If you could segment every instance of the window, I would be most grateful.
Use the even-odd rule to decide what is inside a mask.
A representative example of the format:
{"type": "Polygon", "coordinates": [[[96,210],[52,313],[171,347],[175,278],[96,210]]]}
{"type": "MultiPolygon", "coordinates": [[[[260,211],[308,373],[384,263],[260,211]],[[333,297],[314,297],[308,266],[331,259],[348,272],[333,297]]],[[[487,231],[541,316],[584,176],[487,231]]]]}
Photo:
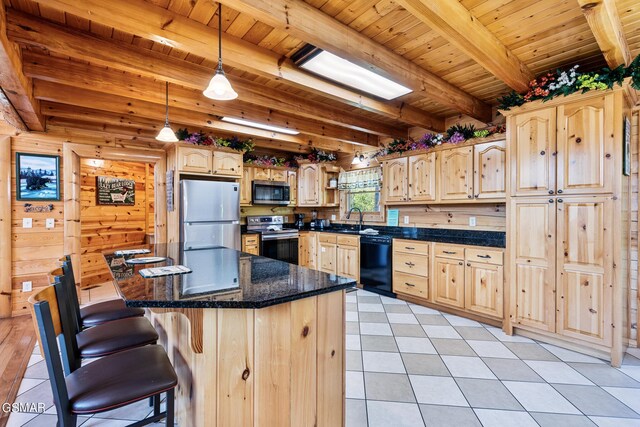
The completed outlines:
{"type": "Polygon", "coordinates": [[[341,173],[339,179],[339,188],[343,193],[343,198],[346,202],[343,207],[344,211],[343,216],[352,208],[358,208],[364,213],[379,214],[381,210],[380,205],[380,185],[381,171],[379,167],[345,172],[341,173]]]}

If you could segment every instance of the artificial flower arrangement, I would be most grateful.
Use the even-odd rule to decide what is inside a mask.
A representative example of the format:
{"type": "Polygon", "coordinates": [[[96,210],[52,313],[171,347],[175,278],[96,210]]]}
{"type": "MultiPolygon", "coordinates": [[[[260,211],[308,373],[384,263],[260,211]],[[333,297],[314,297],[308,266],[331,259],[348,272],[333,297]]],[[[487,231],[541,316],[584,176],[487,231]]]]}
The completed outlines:
{"type": "Polygon", "coordinates": [[[215,137],[208,135],[201,131],[197,132],[189,133],[185,127],[184,129],[178,129],[175,136],[182,142],[197,145],[232,148],[231,149],[238,151],[248,152],[253,150],[254,144],[251,139],[242,140],[235,136],[230,138],[215,137]]]}
{"type": "Polygon", "coordinates": [[[374,158],[393,154],[400,154],[408,151],[425,150],[435,147],[444,143],[457,144],[469,140],[477,138],[484,138],[494,134],[507,132],[505,126],[501,125],[479,130],[475,129],[474,125],[454,125],[448,129],[444,134],[434,133],[427,133],[417,139],[410,138],[406,139],[395,139],[373,155],[374,158]]]}
{"type": "Polygon", "coordinates": [[[549,72],[536,78],[529,83],[529,91],[523,95],[513,91],[505,96],[498,99],[500,109],[505,110],[522,105],[527,102],[538,100],[548,101],[559,96],[566,96],[578,92],[584,93],[593,90],[605,90],[612,89],[614,85],[621,85],[626,78],[631,78],[631,86],[635,89],[640,90],[640,54],[632,61],[628,67],[621,65],[613,69],[606,67],[598,71],[582,73],[578,71],[579,66],[575,65],[568,70],[558,70],[554,73],[549,72]]]}
{"type": "Polygon", "coordinates": [[[276,166],[280,167],[297,168],[297,163],[295,159],[288,159],[283,157],[269,156],[267,155],[259,156],[249,153],[245,153],[243,157],[243,162],[246,164],[250,164],[256,166],[263,167],[276,166]]]}
{"type": "Polygon", "coordinates": [[[335,154],[314,148],[312,150],[309,154],[295,156],[295,161],[301,161],[299,160],[315,163],[332,162],[338,160],[335,154]]]}

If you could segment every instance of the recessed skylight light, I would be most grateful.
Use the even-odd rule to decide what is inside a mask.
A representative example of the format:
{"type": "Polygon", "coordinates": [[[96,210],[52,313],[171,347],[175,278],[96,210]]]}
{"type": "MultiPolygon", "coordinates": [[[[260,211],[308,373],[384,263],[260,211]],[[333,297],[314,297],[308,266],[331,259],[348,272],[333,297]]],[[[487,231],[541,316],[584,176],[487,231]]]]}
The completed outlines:
{"type": "Polygon", "coordinates": [[[247,126],[270,131],[292,135],[298,135],[300,132],[292,129],[275,126],[265,124],[248,120],[229,117],[224,117],[220,120],[227,122],[247,126]]]}
{"type": "Polygon", "coordinates": [[[326,51],[320,51],[320,53],[314,55],[310,55],[298,64],[302,68],[319,75],[345,85],[387,100],[390,100],[412,92],[412,90],[404,86],[351,62],[326,51]]]}

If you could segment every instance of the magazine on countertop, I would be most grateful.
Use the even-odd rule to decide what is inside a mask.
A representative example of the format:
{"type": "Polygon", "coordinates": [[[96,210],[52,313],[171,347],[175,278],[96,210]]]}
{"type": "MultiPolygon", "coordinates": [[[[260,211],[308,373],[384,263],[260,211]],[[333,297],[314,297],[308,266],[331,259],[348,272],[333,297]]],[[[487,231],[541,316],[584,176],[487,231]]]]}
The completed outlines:
{"type": "Polygon", "coordinates": [[[127,255],[143,254],[150,253],[150,249],[128,249],[126,250],[119,250],[114,252],[114,254],[118,256],[127,255]]]}
{"type": "Polygon", "coordinates": [[[192,270],[182,265],[176,265],[172,266],[158,267],[153,268],[143,269],[138,272],[144,278],[152,278],[173,275],[185,274],[193,272],[192,270]]]}

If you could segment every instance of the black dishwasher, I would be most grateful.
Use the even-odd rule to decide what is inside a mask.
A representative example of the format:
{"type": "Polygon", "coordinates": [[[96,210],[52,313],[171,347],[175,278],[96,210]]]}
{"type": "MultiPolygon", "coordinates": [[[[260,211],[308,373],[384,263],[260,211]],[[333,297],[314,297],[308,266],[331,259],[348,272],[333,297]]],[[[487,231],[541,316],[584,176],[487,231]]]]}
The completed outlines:
{"type": "Polygon", "coordinates": [[[392,238],[387,236],[370,236],[362,235],[360,241],[360,281],[365,290],[391,297],[396,297],[392,290],[392,238]]]}

